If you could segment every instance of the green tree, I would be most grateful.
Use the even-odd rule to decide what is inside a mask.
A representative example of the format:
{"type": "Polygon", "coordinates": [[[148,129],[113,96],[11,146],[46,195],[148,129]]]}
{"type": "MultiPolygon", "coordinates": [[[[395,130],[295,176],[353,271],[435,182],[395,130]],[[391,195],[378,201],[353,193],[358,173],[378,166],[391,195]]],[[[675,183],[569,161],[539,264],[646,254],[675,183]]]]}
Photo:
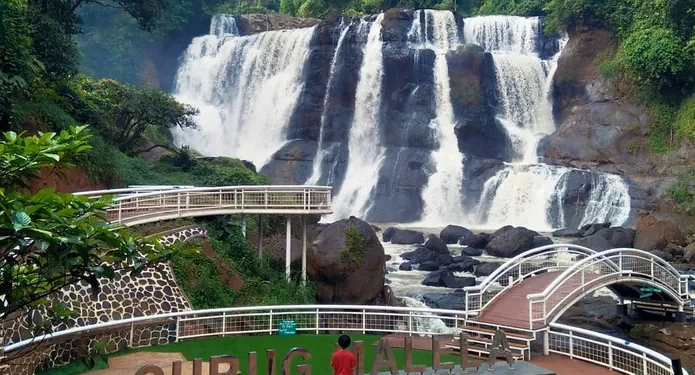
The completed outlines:
{"type": "Polygon", "coordinates": [[[101,115],[99,129],[105,137],[116,145],[123,151],[130,151],[135,141],[139,140],[148,127],[195,127],[193,117],[199,112],[190,106],[179,103],[170,94],[147,87],[139,89],[129,85],[124,85],[109,79],[94,82],[85,78],[82,82],[82,88],[86,95],[86,100],[92,104],[87,106],[98,111],[97,116],[101,115]]]}
{"type": "Polygon", "coordinates": [[[4,132],[0,147],[0,319],[6,319],[11,313],[42,308],[47,315],[44,321],[47,325],[34,327],[40,330],[71,314],[62,304],[49,302],[48,296],[68,285],[81,281],[87,281],[96,293],[99,289],[99,278],[113,276],[116,270],[127,270],[135,273],[174,254],[176,249],[172,247],[165,248],[155,241],[133,235],[119,226],[111,223],[106,218],[106,210],[112,203],[110,196],[95,200],[70,194],[58,194],[52,189],[44,189],[34,195],[23,192],[19,189],[44,168],[71,166],[72,159],[88,150],[87,140],[89,136],[85,127],[72,127],[60,133],[40,133],[36,136],[26,136],[12,132],[4,132]]]}

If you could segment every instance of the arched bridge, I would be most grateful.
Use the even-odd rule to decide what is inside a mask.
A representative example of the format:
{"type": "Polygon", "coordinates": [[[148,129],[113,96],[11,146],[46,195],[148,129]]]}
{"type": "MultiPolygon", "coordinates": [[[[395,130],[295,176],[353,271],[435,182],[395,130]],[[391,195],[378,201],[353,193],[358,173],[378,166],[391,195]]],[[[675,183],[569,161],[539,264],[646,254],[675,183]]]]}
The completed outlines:
{"type": "MultiPolygon", "coordinates": [[[[272,185],[267,186],[249,185],[247,186],[203,187],[183,186],[138,186],[120,189],[78,192],[73,194],[96,198],[107,195],[115,196],[114,205],[107,210],[107,218],[112,222],[130,226],[180,218],[237,214],[242,214],[242,231],[246,236],[246,214],[259,214],[258,252],[262,255],[263,247],[263,223],[259,215],[283,215],[287,216],[286,231],[286,272],[289,278],[290,272],[291,248],[291,215],[320,215],[332,213],[331,203],[332,195],[332,186],[272,185]]],[[[302,220],[302,276],[306,279],[306,221],[304,216],[302,220]]]]}
{"type": "Polygon", "coordinates": [[[533,249],[507,261],[480,285],[466,288],[466,311],[477,315],[473,321],[505,327],[535,331],[544,329],[559,318],[567,309],[582,298],[606,286],[623,301],[666,303],[682,314],[685,306],[690,306],[688,283],[689,276],[680,274],[674,267],[657,256],[639,249],[621,248],[598,252],[582,246],[567,244],[556,244],[533,249]]]}

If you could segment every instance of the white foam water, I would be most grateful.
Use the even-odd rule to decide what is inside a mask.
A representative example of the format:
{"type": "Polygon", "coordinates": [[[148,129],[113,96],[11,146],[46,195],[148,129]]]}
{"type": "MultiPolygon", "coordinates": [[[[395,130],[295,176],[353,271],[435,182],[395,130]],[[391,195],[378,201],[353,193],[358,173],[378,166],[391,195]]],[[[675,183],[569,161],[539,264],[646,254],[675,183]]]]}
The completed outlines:
{"type": "Polygon", "coordinates": [[[323,218],[324,221],[331,222],[345,218],[351,215],[363,217],[372,206],[372,194],[378,181],[379,171],[384,159],[385,149],[381,144],[379,125],[379,112],[381,105],[381,91],[383,75],[383,64],[381,30],[383,14],[379,14],[369,27],[369,32],[364,49],[364,55],[356,91],[355,114],[349,135],[348,148],[349,155],[347,168],[344,180],[333,202],[333,213],[323,218]]]}
{"type": "Polygon", "coordinates": [[[341,19],[341,23],[339,28],[341,31],[335,49],[331,64],[329,76],[324,97],[319,139],[318,143],[317,152],[312,165],[312,173],[308,180],[304,183],[307,185],[316,185],[322,176],[322,165],[326,157],[331,151],[323,148],[324,127],[327,120],[327,111],[331,90],[333,86],[335,71],[340,52],[345,38],[353,23],[352,22],[345,26],[344,19],[341,19]]]}
{"type": "Polygon", "coordinates": [[[228,14],[214,14],[211,20],[210,30],[209,34],[217,36],[231,35],[233,36],[240,35],[235,16],[228,14]]]}
{"type": "Polygon", "coordinates": [[[455,123],[450,93],[450,83],[448,65],[445,54],[459,45],[458,30],[454,14],[448,11],[440,11],[426,10],[419,12],[424,12],[425,27],[423,32],[420,25],[420,13],[416,18],[411,34],[415,43],[419,43],[419,48],[431,48],[435,53],[434,72],[436,117],[429,126],[434,129],[439,146],[431,155],[435,171],[429,176],[428,181],[422,192],[422,197],[424,204],[424,212],[422,222],[434,226],[444,223],[459,222],[464,218],[462,203],[463,164],[464,156],[459,150],[457,138],[454,131],[455,123]],[[428,35],[430,24],[432,28],[432,34],[428,35]]]}
{"type": "Polygon", "coordinates": [[[286,141],[286,130],[292,113],[304,86],[303,69],[310,52],[309,46],[316,27],[293,30],[271,31],[249,36],[234,36],[226,34],[231,28],[230,18],[213,18],[211,30],[215,34],[194,38],[186,52],[176,77],[175,90],[175,99],[198,108],[201,112],[196,119],[197,129],[173,129],[174,140],[177,146],[186,145],[206,156],[227,156],[250,160],[259,170],[286,141]]]}

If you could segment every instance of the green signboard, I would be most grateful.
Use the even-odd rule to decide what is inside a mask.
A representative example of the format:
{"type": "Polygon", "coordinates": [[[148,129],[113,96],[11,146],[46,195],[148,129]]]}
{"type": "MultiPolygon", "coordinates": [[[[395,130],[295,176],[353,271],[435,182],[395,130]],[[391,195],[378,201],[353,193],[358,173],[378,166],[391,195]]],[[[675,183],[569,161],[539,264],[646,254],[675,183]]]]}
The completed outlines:
{"type": "Polygon", "coordinates": [[[661,289],[657,288],[646,285],[640,288],[641,295],[640,293],[640,298],[644,298],[649,297],[653,295],[653,293],[661,293],[661,289]]]}
{"type": "Polygon", "coordinates": [[[295,335],[296,333],[296,322],[292,320],[281,320],[279,323],[279,329],[278,334],[281,336],[288,336],[295,335]]]}

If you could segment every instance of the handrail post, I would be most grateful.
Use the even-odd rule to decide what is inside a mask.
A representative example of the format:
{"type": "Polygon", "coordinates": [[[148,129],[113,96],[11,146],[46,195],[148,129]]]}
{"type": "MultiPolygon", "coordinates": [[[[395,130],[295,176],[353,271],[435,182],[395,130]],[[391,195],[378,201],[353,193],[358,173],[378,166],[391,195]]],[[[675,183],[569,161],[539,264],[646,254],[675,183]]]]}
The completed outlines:
{"type": "Polygon", "coordinates": [[[134,322],[131,322],[130,332],[129,343],[129,348],[133,348],[134,330],[134,322]]]}
{"type": "Polygon", "coordinates": [[[573,353],[573,331],[570,330],[569,335],[569,355],[572,360],[574,356],[573,353]]]}
{"type": "Polygon", "coordinates": [[[226,331],[226,312],[223,312],[222,331],[222,337],[225,337],[226,331]]]}
{"type": "Polygon", "coordinates": [[[413,330],[412,323],[413,325],[412,314],[412,310],[409,310],[409,325],[408,323],[409,336],[412,336],[413,330]]]}
{"type": "Polygon", "coordinates": [[[273,311],[271,308],[269,311],[269,335],[272,335],[273,317],[273,311]]]}
{"type": "Polygon", "coordinates": [[[650,275],[652,280],[654,280],[655,276],[654,275],[654,258],[650,258],[651,266],[650,275]]]}
{"type": "Polygon", "coordinates": [[[533,300],[531,299],[529,299],[529,329],[533,329],[533,300]]]}
{"type": "Polygon", "coordinates": [[[176,318],[176,332],[174,340],[174,342],[178,342],[179,341],[180,329],[180,318],[178,315],[176,318]]]}
{"type": "Polygon", "coordinates": [[[180,216],[181,214],[181,194],[179,193],[177,193],[177,215],[180,216]]]}
{"type": "Polygon", "coordinates": [[[318,336],[319,332],[319,327],[320,315],[319,308],[317,308],[316,311],[316,333],[318,336]]]}
{"type": "Polygon", "coordinates": [[[647,356],[645,352],[642,353],[643,361],[643,374],[648,374],[648,365],[647,356]]]}
{"type": "Polygon", "coordinates": [[[366,334],[366,309],[362,309],[362,331],[363,335],[366,334]]]}
{"type": "Polygon", "coordinates": [[[613,351],[612,342],[610,341],[608,341],[608,355],[609,367],[612,371],[613,367],[613,351]]]}

